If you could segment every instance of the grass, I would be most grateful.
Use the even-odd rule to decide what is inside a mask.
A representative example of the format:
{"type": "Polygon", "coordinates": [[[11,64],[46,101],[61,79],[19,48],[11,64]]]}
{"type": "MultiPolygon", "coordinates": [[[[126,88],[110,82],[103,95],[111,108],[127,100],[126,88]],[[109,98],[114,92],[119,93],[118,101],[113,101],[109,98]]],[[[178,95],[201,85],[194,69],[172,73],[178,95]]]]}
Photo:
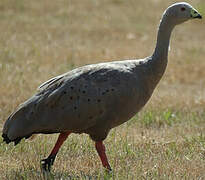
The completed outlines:
{"type": "MultiPolygon", "coordinates": [[[[39,135],[34,141],[24,141],[15,147],[11,144],[7,145],[0,143],[0,179],[205,179],[204,171],[205,167],[205,126],[204,119],[205,95],[204,91],[205,87],[205,63],[204,59],[205,55],[204,21],[195,20],[186,23],[175,29],[173,33],[169,58],[169,63],[165,74],[149,102],[141,112],[128,122],[112,130],[105,142],[110,163],[114,173],[108,174],[104,171],[94,148],[94,144],[87,135],[78,135],[72,134],[62,147],[58,155],[51,174],[43,174],[40,169],[40,160],[47,156],[55,143],[58,135],[39,135]]],[[[9,115],[18,105],[29,97],[36,91],[36,87],[46,80],[76,67],[92,63],[119,59],[140,58],[150,55],[153,51],[156,39],[156,30],[163,10],[174,1],[152,0],[144,1],[124,0],[110,0],[92,1],[88,0],[78,1],[64,0],[52,1],[0,0],[0,25],[1,29],[0,38],[0,128],[9,115]]],[[[203,0],[189,1],[193,6],[199,9],[201,13],[205,16],[205,5],[203,0]]]]}

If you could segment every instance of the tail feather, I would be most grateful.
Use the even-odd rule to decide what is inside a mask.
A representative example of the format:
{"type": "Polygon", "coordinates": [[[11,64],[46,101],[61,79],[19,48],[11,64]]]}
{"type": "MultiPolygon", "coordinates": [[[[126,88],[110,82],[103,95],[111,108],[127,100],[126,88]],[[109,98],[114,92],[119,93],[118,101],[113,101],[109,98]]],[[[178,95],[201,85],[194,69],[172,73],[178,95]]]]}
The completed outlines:
{"type": "Polygon", "coordinates": [[[20,142],[23,138],[27,139],[31,137],[33,135],[29,135],[24,137],[19,137],[13,140],[10,140],[8,136],[7,135],[3,133],[2,135],[3,139],[3,142],[6,142],[8,144],[12,142],[14,142],[14,144],[15,146],[20,143],[20,142]]]}
{"type": "Polygon", "coordinates": [[[3,133],[2,137],[3,137],[5,142],[15,142],[15,144],[18,144],[22,138],[28,138],[32,135],[35,130],[36,115],[35,114],[36,108],[37,110],[36,104],[38,101],[40,97],[36,96],[34,96],[32,97],[20,105],[18,106],[17,110],[12,113],[6,121],[3,128],[3,133]]]}
{"type": "Polygon", "coordinates": [[[20,143],[20,142],[22,138],[17,138],[14,140],[14,144],[15,146],[20,143]]]}
{"type": "Polygon", "coordinates": [[[11,142],[12,142],[8,137],[6,134],[2,134],[3,140],[5,142],[8,144],[11,142]]]}
{"type": "Polygon", "coordinates": [[[20,142],[22,138],[17,138],[13,140],[10,140],[6,134],[2,134],[3,140],[5,142],[8,144],[12,142],[14,142],[15,147],[19,142],[20,142]]]}
{"type": "MultiPolygon", "coordinates": [[[[41,95],[35,95],[20,105],[18,107],[16,111],[15,111],[9,116],[4,125],[2,133],[3,141],[7,143],[14,142],[15,146],[16,145],[24,138],[26,139],[31,138],[31,141],[34,137],[33,134],[42,133],[53,133],[59,132],[54,130],[54,132],[52,130],[47,131],[47,125],[45,128],[45,122],[40,119],[41,110],[45,107],[41,108],[41,105],[45,105],[42,103],[44,103],[43,99],[41,95]]],[[[48,126],[49,128],[49,123],[48,126]]]]}

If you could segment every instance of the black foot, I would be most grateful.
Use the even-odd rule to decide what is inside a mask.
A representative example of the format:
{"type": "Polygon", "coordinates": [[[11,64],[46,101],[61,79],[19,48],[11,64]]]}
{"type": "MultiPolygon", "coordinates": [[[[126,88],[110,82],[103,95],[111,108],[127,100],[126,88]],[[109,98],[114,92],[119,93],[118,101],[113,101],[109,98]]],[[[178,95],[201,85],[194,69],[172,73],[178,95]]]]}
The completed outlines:
{"type": "Polygon", "coordinates": [[[41,168],[45,171],[49,171],[50,172],[51,167],[53,164],[56,156],[50,156],[46,159],[41,160],[41,168]]]}
{"type": "Polygon", "coordinates": [[[110,166],[109,166],[105,168],[105,171],[108,173],[112,173],[112,170],[110,166]]]}

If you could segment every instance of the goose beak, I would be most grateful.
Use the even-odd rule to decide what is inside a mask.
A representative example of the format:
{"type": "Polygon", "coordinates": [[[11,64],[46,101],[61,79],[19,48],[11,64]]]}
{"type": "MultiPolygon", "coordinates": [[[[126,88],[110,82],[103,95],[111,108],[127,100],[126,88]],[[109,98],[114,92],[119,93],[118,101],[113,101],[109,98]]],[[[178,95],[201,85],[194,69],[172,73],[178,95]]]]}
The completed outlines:
{"type": "Polygon", "coordinates": [[[202,16],[194,9],[192,9],[191,12],[191,17],[194,18],[202,19],[202,16]]]}
{"type": "Polygon", "coordinates": [[[202,19],[202,18],[201,14],[197,14],[199,15],[193,17],[193,18],[202,19]]]}
{"type": "Polygon", "coordinates": [[[202,18],[202,17],[199,13],[198,15],[193,18],[203,19],[202,18]]]}

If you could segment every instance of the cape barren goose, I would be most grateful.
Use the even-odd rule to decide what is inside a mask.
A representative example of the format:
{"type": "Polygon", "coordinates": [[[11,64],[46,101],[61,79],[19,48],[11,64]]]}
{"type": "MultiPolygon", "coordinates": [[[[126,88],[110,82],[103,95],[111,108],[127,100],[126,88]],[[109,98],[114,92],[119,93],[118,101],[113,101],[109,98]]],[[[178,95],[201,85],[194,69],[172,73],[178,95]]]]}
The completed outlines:
{"type": "Polygon", "coordinates": [[[106,157],[105,148],[103,141],[107,136],[111,128],[113,128],[127,121],[131,118],[146,104],[165,71],[167,64],[168,50],[171,32],[175,26],[191,19],[197,18],[201,19],[202,17],[192,6],[187,3],[176,3],[167,8],[162,17],[158,31],[156,47],[152,55],[143,59],[135,60],[126,60],[95,64],[85,66],[78,68],[56,77],[46,82],[39,87],[39,92],[19,106],[16,111],[11,114],[5,123],[3,129],[3,140],[7,143],[14,142],[15,145],[19,143],[22,138],[29,138],[32,134],[43,133],[41,134],[54,133],[60,133],[56,143],[48,158],[41,161],[42,168],[49,171],[61,146],[70,133],[87,133],[95,143],[95,147],[102,162],[102,164],[106,169],[111,170],[111,168],[106,157]]]}

